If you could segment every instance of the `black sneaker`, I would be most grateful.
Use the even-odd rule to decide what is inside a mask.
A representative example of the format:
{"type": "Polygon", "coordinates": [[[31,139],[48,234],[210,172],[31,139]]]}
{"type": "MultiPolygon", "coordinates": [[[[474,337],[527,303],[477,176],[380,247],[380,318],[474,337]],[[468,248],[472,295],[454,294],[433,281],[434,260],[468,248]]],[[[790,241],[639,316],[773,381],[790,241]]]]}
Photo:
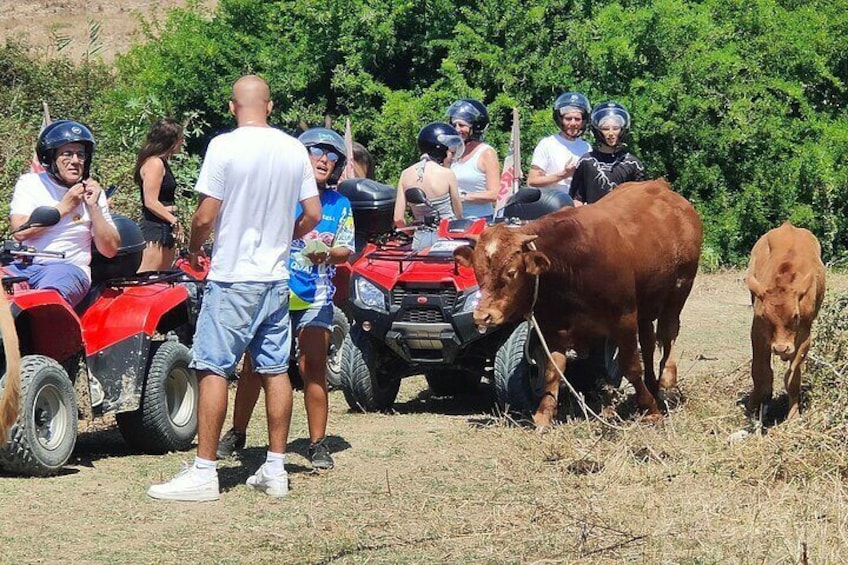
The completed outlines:
{"type": "Polygon", "coordinates": [[[314,468],[320,470],[328,470],[334,468],[334,463],[329,450],[324,443],[324,438],[323,438],[317,442],[310,444],[308,448],[308,456],[314,468]]]}
{"type": "Polygon", "coordinates": [[[217,459],[226,459],[235,455],[245,447],[246,441],[246,433],[242,433],[232,428],[219,440],[217,451],[217,459]]]}

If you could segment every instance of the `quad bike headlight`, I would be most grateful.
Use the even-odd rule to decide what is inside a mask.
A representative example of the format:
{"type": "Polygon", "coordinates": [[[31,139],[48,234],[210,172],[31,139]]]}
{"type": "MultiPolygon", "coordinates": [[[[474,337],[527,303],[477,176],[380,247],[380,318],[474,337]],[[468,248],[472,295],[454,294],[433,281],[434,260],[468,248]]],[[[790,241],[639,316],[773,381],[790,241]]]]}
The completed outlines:
{"type": "Polygon", "coordinates": [[[477,306],[481,297],[481,293],[479,289],[478,289],[473,292],[467,294],[463,304],[460,310],[460,313],[468,313],[472,312],[477,306]]]}
{"type": "Polygon", "coordinates": [[[355,285],[356,297],[361,304],[365,307],[387,313],[388,309],[387,299],[385,293],[379,288],[368,280],[362,277],[358,277],[355,281],[355,285]]]}

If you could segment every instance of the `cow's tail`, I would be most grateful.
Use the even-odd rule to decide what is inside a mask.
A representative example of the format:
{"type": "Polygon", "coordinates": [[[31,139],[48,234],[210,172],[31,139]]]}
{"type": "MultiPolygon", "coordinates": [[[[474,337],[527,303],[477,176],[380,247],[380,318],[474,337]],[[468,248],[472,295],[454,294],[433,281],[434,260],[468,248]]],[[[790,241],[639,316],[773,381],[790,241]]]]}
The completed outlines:
{"type": "Polygon", "coordinates": [[[0,334],[2,338],[6,364],[6,372],[5,385],[0,398],[0,447],[6,444],[8,432],[17,420],[21,394],[21,363],[19,347],[19,341],[9,303],[1,288],[0,291],[0,334]]]}

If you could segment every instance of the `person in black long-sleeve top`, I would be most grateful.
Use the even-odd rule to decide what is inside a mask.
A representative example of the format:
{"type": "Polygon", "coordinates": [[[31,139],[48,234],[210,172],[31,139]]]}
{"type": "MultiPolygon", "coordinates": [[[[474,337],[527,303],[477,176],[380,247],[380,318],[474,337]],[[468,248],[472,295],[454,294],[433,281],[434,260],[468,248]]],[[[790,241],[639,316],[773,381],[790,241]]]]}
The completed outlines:
{"type": "Polygon", "coordinates": [[[624,107],[614,102],[605,102],[596,106],[591,112],[590,125],[597,142],[593,150],[582,156],[574,173],[570,188],[570,194],[577,206],[596,202],[620,184],[629,181],[642,181],[645,177],[643,164],[636,156],[629,152],[625,143],[630,127],[630,115],[624,107]]]}

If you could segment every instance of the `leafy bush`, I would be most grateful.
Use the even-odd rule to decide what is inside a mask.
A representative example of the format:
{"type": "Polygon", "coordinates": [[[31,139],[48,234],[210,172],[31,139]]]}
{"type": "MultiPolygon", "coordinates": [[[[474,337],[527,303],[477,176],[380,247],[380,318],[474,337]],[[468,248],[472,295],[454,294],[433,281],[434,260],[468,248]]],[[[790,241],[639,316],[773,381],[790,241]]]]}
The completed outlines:
{"type": "MultiPolygon", "coordinates": [[[[503,158],[508,142],[512,105],[521,108],[523,164],[526,171],[536,141],[555,130],[550,118],[550,102],[564,90],[583,90],[595,103],[612,98],[626,105],[633,115],[632,150],[644,160],[651,176],[664,176],[697,207],[704,221],[709,263],[742,264],[758,236],[787,219],[810,228],[820,239],[827,259],[840,257],[848,242],[848,120],[845,78],[848,74],[848,12],[842,3],[817,0],[801,4],[770,0],[599,0],[479,0],[458,4],[441,0],[400,3],[388,0],[282,0],[275,2],[220,0],[214,14],[204,14],[196,4],[169,12],[163,23],[145,22],[146,41],[117,58],[114,84],[103,68],[83,65],[76,72],[65,68],[74,89],[90,88],[92,107],[80,109],[96,123],[105,156],[135,151],[150,120],[166,115],[189,121],[196,130],[188,145],[193,155],[202,154],[209,137],[233,126],[226,105],[232,82],[243,73],[258,73],[270,82],[274,104],[271,123],[295,132],[302,124],[317,125],[330,116],[338,130],[349,116],[355,137],[375,154],[378,179],[394,184],[400,171],[416,159],[415,134],[424,123],[444,117],[444,109],[457,97],[474,96],[487,103],[493,121],[486,137],[503,158]],[[91,76],[104,81],[93,90],[91,76]]],[[[43,64],[28,72],[8,54],[0,60],[0,81],[9,65],[21,76],[38,75],[43,64]]],[[[33,129],[38,122],[38,104],[18,106],[17,115],[33,129]]],[[[68,100],[63,94],[33,86],[27,100],[37,101],[44,92],[68,100]]],[[[3,160],[20,167],[28,148],[3,160]]],[[[114,173],[125,174],[124,157],[114,159],[114,173]]],[[[29,80],[28,85],[47,85],[43,80],[29,80]]]]}

